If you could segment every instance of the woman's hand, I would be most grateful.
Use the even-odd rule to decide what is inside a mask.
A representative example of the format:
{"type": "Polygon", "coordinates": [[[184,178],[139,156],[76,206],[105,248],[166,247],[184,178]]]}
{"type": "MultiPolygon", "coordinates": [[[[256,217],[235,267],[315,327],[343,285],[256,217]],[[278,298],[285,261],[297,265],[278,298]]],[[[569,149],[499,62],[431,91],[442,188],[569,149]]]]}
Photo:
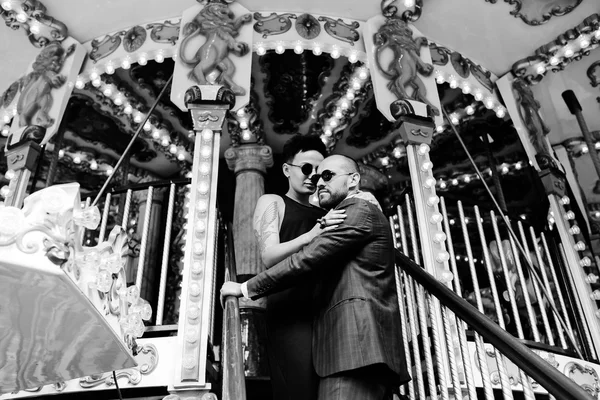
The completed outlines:
{"type": "Polygon", "coordinates": [[[321,233],[335,229],[340,224],[343,222],[346,217],[345,210],[338,210],[332,209],[323,217],[317,220],[317,223],[307,234],[308,243],[309,242],[321,233]]]}

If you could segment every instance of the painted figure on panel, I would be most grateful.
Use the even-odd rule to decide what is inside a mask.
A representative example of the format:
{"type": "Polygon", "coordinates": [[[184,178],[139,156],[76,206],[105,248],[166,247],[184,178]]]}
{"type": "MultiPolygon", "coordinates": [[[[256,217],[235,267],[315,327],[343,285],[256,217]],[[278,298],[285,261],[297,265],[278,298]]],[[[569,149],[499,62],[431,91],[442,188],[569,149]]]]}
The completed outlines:
{"type": "Polygon", "coordinates": [[[541,105],[535,98],[530,88],[524,80],[520,79],[515,79],[512,85],[513,93],[514,93],[520,116],[528,131],[531,143],[538,154],[542,155],[552,155],[550,149],[545,137],[551,130],[546,124],[540,114],[541,105]]]}
{"type": "Polygon", "coordinates": [[[45,128],[49,127],[54,123],[54,119],[50,117],[49,112],[52,107],[53,101],[52,90],[62,87],[66,81],[66,76],[60,74],[65,61],[75,51],[75,45],[70,46],[66,51],[62,46],[60,42],[55,41],[50,43],[43,48],[32,65],[32,71],[20,80],[21,93],[17,105],[17,110],[19,117],[19,127],[37,125],[45,128]]]}
{"type": "Polygon", "coordinates": [[[249,52],[249,47],[247,43],[235,41],[240,29],[244,24],[251,22],[252,14],[246,14],[236,19],[233,13],[227,6],[233,1],[223,2],[214,1],[207,4],[194,19],[183,27],[183,39],[180,46],[180,60],[186,65],[192,68],[188,76],[200,85],[208,85],[217,83],[226,85],[237,95],[245,95],[245,89],[234,82],[233,77],[235,70],[235,65],[228,56],[230,51],[241,58],[249,52]],[[191,39],[199,35],[206,36],[206,41],[197,51],[193,58],[188,58],[186,51],[191,39]]]}
{"type": "Polygon", "coordinates": [[[440,111],[426,98],[426,88],[418,73],[428,77],[433,71],[433,65],[424,62],[420,56],[420,48],[427,45],[427,39],[423,37],[413,38],[413,33],[407,22],[397,17],[387,18],[386,22],[373,37],[376,48],[375,60],[379,69],[384,76],[389,79],[388,89],[400,99],[406,99],[418,101],[428,105],[434,115],[439,115],[440,111]],[[384,67],[381,63],[381,54],[387,49],[392,50],[393,56],[388,66],[384,67]],[[410,94],[407,90],[413,90],[410,94]]]}

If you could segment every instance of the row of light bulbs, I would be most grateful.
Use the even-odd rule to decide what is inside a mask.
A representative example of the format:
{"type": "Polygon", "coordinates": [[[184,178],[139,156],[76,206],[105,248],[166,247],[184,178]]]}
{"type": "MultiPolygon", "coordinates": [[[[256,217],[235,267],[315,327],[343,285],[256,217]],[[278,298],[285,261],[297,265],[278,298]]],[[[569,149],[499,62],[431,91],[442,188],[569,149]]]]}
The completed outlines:
{"type": "MultiPolygon", "coordinates": [[[[99,84],[94,84],[95,81],[91,81],[93,85],[100,90],[103,95],[111,100],[116,106],[121,107],[123,112],[128,115],[133,115],[133,121],[139,124],[146,118],[145,114],[133,107],[131,103],[121,91],[113,84],[105,82],[98,76],[99,84]]],[[[180,162],[191,158],[189,154],[185,148],[171,143],[169,133],[166,129],[155,126],[149,119],[144,124],[143,129],[146,133],[150,134],[153,139],[163,147],[168,147],[169,152],[177,157],[180,162]]],[[[81,89],[85,84],[82,87],[76,86],[81,89]]]]}
{"type": "Polygon", "coordinates": [[[352,107],[352,103],[357,95],[363,88],[370,76],[368,68],[363,66],[355,69],[349,79],[350,85],[345,94],[344,94],[338,98],[335,104],[335,110],[332,116],[324,121],[323,133],[321,135],[322,140],[326,146],[331,144],[330,141],[333,140],[333,134],[337,128],[343,125],[345,121],[349,116],[348,114],[352,107]]]}
{"type": "MultiPolygon", "coordinates": [[[[460,88],[464,94],[472,94],[476,101],[482,102],[487,109],[495,111],[498,118],[503,118],[506,114],[506,108],[500,104],[500,102],[491,95],[485,95],[486,90],[482,87],[474,86],[469,81],[460,79],[456,75],[445,73],[439,70],[435,70],[435,78],[437,83],[440,84],[447,82],[452,89],[460,88]]],[[[450,115],[452,125],[457,125],[461,122],[458,114],[454,113],[450,115]]],[[[471,109],[466,108],[465,110],[467,114],[471,115],[476,111],[472,106],[471,109]]],[[[443,132],[444,127],[439,125],[436,129],[438,133],[443,132]]]]}
{"type": "Polygon", "coordinates": [[[171,58],[176,61],[177,55],[176,50],[170,49],[159,49],[161,50],[150,52],[144,52],[131,56],[128,55],[121,59],[114,59],[102,64],[97,64],[87,72],[79,75],[76,80],[75,87],[82,90],[86,82],[91,82],[94,87],[100,87],[102,84],[101,76],[105,73],[109,75],[114,74],[117,68],[130,69],[133,63],[137,63],[142,66],[147,64],[149,60],[153,60],[158,63],[164,62],[166,58],[171,58]]]}
{"type": "Polygon", "coordinates": [[[192,238],[191,261],[191,266],[189,274],[188,293],[185,327],[185,356],[183,360],[184,374],[192,373],[198,367],[199,325],[201,315],[202,289],[203,272],[210,266],[206,263],[205,252],[207,248],[207,237],[209,196],[212,182],[210,175],[212,167],[213,149],[214,132],[210,129],[205,129],[200,132],[202,142],[199,151],[200,161],[197,172],[197,184],[196,193],[187,192],[184,206],[187,213],[186,220],[193,221],[193,226],[187,233],[192,238]],[[189,213],[193,213],[191,219],[189,213]]]}
{"type": "MultiPolygon", "coordinates": [[[[88,160],[87,157],[83,158],[79,155],[74,155],[68,154],[71,158],[73,163],[77,165],[81,165],[86,163],[89,164],[89,168],[93,171],[103,170],[104,173],[108,176],[112,175],[114,171],[113,167],[107,163],[103,163],[103,167],[94,159],[88,160]]],[[[64,149],[60,149],[58,153],[59,159],[63,159],[67,153],[64,149]]]]}
{"type": "Polygon", "coordinates": [[[592,43],[592,39],[600,40],[600,27],[596,31],[592,31],[588,33],[583,33],[578,37],[565,45],[545,61],[541,62],[536,68],[536,73],[541,76],[547,72],[547,65],[554,66],[558,65],[562,59],[570,59],[579,51],[587,49],[592,43]]]}
{"type": "Polygon", "coordinates": [[[268,50],[273,50],[278,54],[283,54],[288,49],[293,49],[296,54],[301,54],[306,50],[311,50],[314,55],[318,56],[326,52],[333,58],[336,59],[345,55],[352,64],[360,60],[361,61],[366,62],[366,54],[365,52],[329,44],[325,44],[318,42],[294,41],[278,41],[276,42],[259,42],[254,44],[254,49],[258,56],[264,56],[268,50]]]}

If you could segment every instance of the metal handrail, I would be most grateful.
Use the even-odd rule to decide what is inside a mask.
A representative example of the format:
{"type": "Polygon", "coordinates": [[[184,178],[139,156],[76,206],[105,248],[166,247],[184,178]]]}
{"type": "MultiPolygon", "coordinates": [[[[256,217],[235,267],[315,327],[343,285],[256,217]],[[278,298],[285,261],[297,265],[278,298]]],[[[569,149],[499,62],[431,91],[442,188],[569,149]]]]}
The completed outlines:
{"type": "Polygon", "coordinates": [[[558,399],[565,400],[590,400],[591,396],[578,385],[533,352],[516,338],[505,331],[465,300],[437,280],[412,260],[398,250],[395,250],[396,266],[405,272],[434,296],[444,305],[481,335],[485,341],[491,344],[523,371],[558,399]]]}
{"type": "MultiPolygon", "coordinates": [[[[241,323],[238,298],[231,296],[225,298],[223,306],[224,311],[223,320],[223,344],[222,363],[223,379],[222,396],[223,400],[246,400],[246,395],[243,354],[242,346],[241,323]]],[[[225,242],[225,281],[237,281],[237,276],[233,240],[232,226],[228,223],[227,230],[227,236],[225,242]]]]}

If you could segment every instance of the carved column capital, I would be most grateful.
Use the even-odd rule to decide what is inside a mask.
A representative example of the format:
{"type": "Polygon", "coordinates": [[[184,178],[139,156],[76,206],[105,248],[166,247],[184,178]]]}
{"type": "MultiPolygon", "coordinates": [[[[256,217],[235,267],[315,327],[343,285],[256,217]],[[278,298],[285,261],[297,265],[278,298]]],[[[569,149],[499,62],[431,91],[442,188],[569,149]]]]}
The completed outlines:
{"type": "Polygon", "coordinates": [[[394,128],[400,134],[402,139],[405,144],[411,144],[418,145],[424,143],[430,145],[432,140],[435,126],[434,121],[429,121],[419,118],[413,118],[405,116],[398,119],[394,128]]]}
{"type": "Polygon", "coordinates": [[[224,154],[228,167],[236,174],[248,170],[254,170],[264,174],[267,168],[273,166],[273,156],[271,148],[265,145],[245,145],[238,147],[231,147],[226,150],[224,154]]]}

